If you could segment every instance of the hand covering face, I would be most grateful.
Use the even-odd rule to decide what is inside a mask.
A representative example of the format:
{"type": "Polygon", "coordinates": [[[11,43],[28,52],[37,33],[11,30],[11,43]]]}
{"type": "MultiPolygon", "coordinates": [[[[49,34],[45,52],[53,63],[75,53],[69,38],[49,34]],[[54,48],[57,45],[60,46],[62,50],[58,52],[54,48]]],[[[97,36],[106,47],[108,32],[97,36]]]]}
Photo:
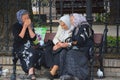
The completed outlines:
{"type": "Polygon", "coordinates": [[[26,10],[23,9],[19,10],[16,14],[17,19],[19,23],[19,24],[23,24],[22,17],[24,14],[28,14],[30,13],[26,10]]]}

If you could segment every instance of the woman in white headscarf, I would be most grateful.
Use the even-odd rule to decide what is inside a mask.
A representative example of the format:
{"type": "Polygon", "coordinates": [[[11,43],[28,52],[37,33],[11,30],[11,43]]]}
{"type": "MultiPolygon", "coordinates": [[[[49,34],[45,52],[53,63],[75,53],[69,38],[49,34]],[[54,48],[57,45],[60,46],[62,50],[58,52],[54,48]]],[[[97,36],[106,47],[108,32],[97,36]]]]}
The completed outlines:
{"type": "MultiPolygon", "coordinates": [[[[72,46],[71,46],[72,48],[68,51],[66,53],[66,57],[65,57],[64,62],[61,56],[63,55],[60,55],[61,58],[60,59],[61,67],[60,72],[61,70],[61,78],[63,79],[68,78],[68,80],[89,80],[87,79],[89,72],[88,67],[88,63],[87,63],[88,61],[87,54],[89,50],[89,49],[93,44],[93,32],[88,23],[85,17],[81,14],[73,13],[75,14],[71,14],[70,19],[73,30],[71,31],[73,31],[72,34],[72,46]]],[[[61,53],[61,54],[65,54],[65,53],[61,53]]]]}
{"type": "Polygon", "coordinates": [[[59,54],[60,56],[60,51],[56,52],[57,50],[63,48],[69,47],[71,45],[67,42],[64,41],[73,34],[71,33],[70,29],[71,25],[70,20],[70,16],[69,15],[65,15],[63,16],[59,19],[59,23],[60,25],[59,24],[57,32],[53,40],[54,45],[53,48],[53,52],[54,52],[56,53],[53,53],[53,64],[49,67],[51,67],[51,70],[47,73],[46,73],[48,77],[52,80],[54,76],[56,73],[56,72],[59,68],[59,61],[60,63],[59,59],[60,61],[59,54]]]}

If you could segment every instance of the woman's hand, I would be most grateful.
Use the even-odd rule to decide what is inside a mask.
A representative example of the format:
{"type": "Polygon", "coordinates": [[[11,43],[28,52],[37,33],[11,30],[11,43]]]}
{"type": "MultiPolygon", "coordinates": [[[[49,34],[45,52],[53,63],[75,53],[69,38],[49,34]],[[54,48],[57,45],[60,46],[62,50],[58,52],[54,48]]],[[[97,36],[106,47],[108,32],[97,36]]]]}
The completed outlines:
{"type": "Polygon", "coordinates": [[[53,48],[53,50],[56,50],[60,48],[65,48],[69,46],[69,44],[67,43],[58,42],[53,48]]]}
{"type": "Polygon", "coordinates": [[[58,43],[61,47],[65,48],[69,46],[69,44],[67,43],[58,43]]]}
{"type": "Polygon", "coordinates": [[[75,45],[77,44],[77,41],[73,41],[72,44],[75,45]]]}
{"type": "Polygon", "coordinates": [[[31,20],[30,19],[26,19],[26,20],[23,25],[23,27],[27,28],[30,27],[31,24],[31,20]]]}
{"type": "Polygon", "coordinates": [[[57,50],[57,49],[61,48],[61,44],[60,46],[61,42],[58,42],[54,47],[53,45],[53,50],[57,50]]]}
{"type": "Polygon", "coordinates": [[[57,50],[57,49],[61,48],[60,45],[55,45],[54,47],[53,45],[53,50],[57,50]]]}

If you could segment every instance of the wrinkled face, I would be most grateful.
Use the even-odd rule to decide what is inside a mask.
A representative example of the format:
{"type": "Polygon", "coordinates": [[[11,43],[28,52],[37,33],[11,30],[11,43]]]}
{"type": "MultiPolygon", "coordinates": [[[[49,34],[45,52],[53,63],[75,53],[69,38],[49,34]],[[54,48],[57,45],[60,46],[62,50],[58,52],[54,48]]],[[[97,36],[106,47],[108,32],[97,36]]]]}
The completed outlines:
{"type": "Polygon", "coordinates": [[[74,16],[70,16],[70,19],[71,25],[74,25],[74,16]]]}
{"type": "Polygon", "coordinates": [[[60,21],[60,26],[61,24],[62,29],[67,30],[68,30],[68,26],[62,21],[60,21]]]}
{"type": "Polygon", "coordinates": [[[23,15],[22,16],[22,20],[23,24],[27,19],[30,19],[29,14],[25,14],[23,15]]]}

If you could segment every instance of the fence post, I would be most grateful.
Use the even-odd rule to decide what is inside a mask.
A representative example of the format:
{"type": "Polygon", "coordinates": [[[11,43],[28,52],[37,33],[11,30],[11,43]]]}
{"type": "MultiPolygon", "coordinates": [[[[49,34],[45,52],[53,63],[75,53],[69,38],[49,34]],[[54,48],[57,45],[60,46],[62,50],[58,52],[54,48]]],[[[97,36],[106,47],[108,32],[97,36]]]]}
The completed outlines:
{"type": "Polygon", "coordinates": [[[116,23],[117,29],[116,27],[117,31],[116,42],[116,44],[117,48],[116,53],[119,53],[119,30],[120,18],[120,1],[118,1],[116,7],[117,5],[117,14],[116,23]]]}
{"type": "Polygon", "coordinates": [[[86,16],[87,20],[91,27],[92,27],[93,20],[92,13],[92,0],[86,0],[86,16]]]}
{"type": "Polygon", "coordinates": [[[8,33],[8,22],[9,24],[8,17],[8,7],[9,3],[8,5],[8,0],[6,0],[5,3],[5,17],[4,15],[5,23],[5,30],[6,28],[5,33],[6,31],[5,38],[5,44],[6,50],[7,52],[9,48],[8,47],[9,42],[7,41],[9,41],[8,38],[9,40],[8,36],[9,38],[8,33]]]}
{"type": "MultiPolygon", "coordinates": [[[[92,27],[93,18],[92,15],[92,0],[86,0],[86,16],[87,20],[91,27],[92,27]]],[[[93,65],[91,65],[91,67],[90,71],[91,69],[90,74],[90,80],[91,80],[95,79],[93,77],[94,68],[93,70],[93,65]]]]}
{"type": "Polygon", "coordinates": [[[39,26],[41,26],[41,19],[42,21],[41,16],[41,0],[38,1],[39,9],[39,26]]]}
{"type": "Polygon", "coordinates": [[[60,13],[62,17],[63,15],[63,0],[60,0],[60,13]]]}
{"type": "MultiPolygon", "coordinates": [[[[106,15],[105,18],[105,24],[104,22],[105,26],[105,31],[108,32],[108,16],[106,15]]],[[[105,0],[105,14],[107,14],[108,14],[108,0],[105,0]]],[[[107,32],[105,35],[105,47],[104,52],[107,53],[107,32]]]]}
{"type": "Polygon", "coordinates": [[[50,26],[50,33],[52,33],[52,0],[50,0],[49,4],[50,10],[49,16],[50,26]]]}

